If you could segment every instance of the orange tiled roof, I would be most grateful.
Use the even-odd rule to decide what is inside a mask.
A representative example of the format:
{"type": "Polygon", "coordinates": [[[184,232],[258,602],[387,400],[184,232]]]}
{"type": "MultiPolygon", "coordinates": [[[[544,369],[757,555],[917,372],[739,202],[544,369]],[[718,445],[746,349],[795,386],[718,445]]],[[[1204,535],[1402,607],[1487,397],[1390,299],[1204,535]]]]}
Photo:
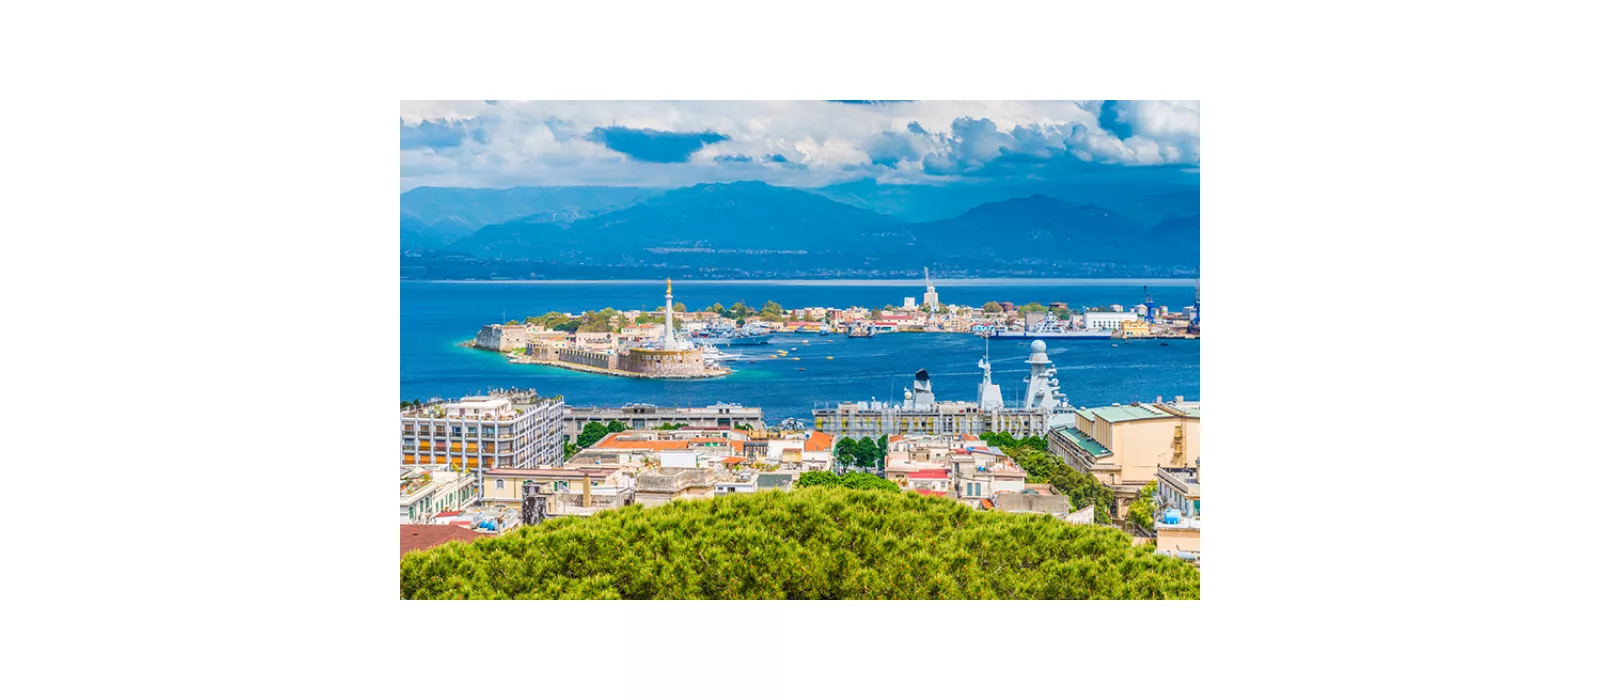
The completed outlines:
{"type": "Polygon", "coordinates": [[[809,451],[826,451],[831,449],[833,444],[833,436],[819,431],[815,431],[807,439],[804,444],[804,450],[809,451]]]}

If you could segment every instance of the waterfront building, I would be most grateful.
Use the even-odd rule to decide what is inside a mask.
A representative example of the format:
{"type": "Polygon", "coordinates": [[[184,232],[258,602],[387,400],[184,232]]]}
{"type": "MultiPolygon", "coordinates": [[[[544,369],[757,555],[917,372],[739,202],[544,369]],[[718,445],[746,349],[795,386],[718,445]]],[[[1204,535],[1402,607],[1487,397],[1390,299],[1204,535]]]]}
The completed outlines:
{"type": "Polygon", "coordinates": [[[1185,469],[1197,467],[1200,454],[1200,404],[1177,397],[1176,402],[1166,403],[1119,405],[1076,409],[1073,423],[1050,431],[1047,439],[1051,452],[1063,458],[1069,466],[1094,476],[1113,489],[1116,499],[1113,516],[1122,516],[1140,488],[1156,478],[1160,469],[1185,469]]]}
{"type": "Polygon", "coordinates": [[[729,430],[745,425],[754,430],[765,430],[763,411],[760,407],[746,407],[738,403],[719,403],[707,406],[693,407],[663,407],[642,403],[626,404],[618,408],[594,406],[584,407],[566,406],[563,420],[563,431],[568,440],[575,440],[586,424],[593,422],[606,423],[616,420],[631,430],[655,430],[666,424],[684,424],[691,428],[729,430]]]}
{"type": "Polygon", "coordinates": [[[478,348],[504,352],[523,347],[529,342],[531,327],[512,322],[505,324],[487,324],[481,328],[474,341],[474,346],[478,348]]]}
{"type": "Polygon", "coordinates": [[[986,370],[976,401],[935,401],[930,375],[924,370],[917,370],[912,387],[905,390],[902,402],[858,401],[819,406],[812,411],[817,430],[854,438],[890,434],[930,434],[943,435],[980,434],[984,432],[1007,432],[1017,437],[1044,436],[1052,424],[1070,421],[1067,399],[1060,393],[1053,366],[1045,351],[1043,341],[1034,341],[1028,362],[1032,368],[1027,395],[1022,405],[1010,407],[995,402],[1001,391],[992,382],[986,357],[978,365],[986,370]]]}
{"type": "Polygon", "coordinates": [[[519,468],[537,465],[561,465],[563,458],[562,421],[565,405],[561,399],[540,398],[530,392],[512,392],[495,395],[467,397],[453,403],[436,403],[401,411],[401,465],[474,470],[485,468],[519,468]]]}
{"type": "Polygon", "coordinates": [[[1137,316],[1130,312],[1122,312],[1120,306],[1113,304],[1111,312],[1095,311],[1088,311],[1083,314],[1083,323],[1085,328],[1089,330],[1105,330],[1114,331],[1119,330],[1124,322],[1137,320],[1137,316]]]}

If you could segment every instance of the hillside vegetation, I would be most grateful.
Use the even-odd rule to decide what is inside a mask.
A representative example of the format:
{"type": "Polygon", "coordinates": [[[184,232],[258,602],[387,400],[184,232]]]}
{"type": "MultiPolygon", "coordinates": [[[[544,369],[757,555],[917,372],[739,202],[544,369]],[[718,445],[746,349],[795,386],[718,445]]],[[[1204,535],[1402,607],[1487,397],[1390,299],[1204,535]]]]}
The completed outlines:
{"type": "Polygon", "coordinates": [[[469,543],[451,543],[402,558],[401,589],[403,598],[492,599],[576,598],[677,599],[1128,599],[1199,598],[1199,571],[1189,565],[1133,546],[1128,535],[1109,528],[1067,524],[1046,516],[976,511],[949,500],[904,493],[823,486],[678,503],[650,509],[634,506],[584,519],[562,519],[469,543]]]}

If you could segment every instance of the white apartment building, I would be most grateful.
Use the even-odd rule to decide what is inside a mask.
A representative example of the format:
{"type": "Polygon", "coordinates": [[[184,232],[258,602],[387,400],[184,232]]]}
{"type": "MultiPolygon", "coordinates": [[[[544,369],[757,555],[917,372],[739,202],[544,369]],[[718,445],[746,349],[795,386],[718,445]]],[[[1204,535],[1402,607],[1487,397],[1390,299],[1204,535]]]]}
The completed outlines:
{"type": "Polygon", "coordinates": [[[441,512],[462,510],[476,503],[478,499],[476,480],[468,473],[445,470],[428,471],[419,467],[406,471],[401,477],[399,500],[401,524],[432,524],[436,515],[441,512]]]}
{"type": "Polygon", "coordinates": [[[527,395],[467,397],[457,402],[433,404],[401,412],[401,464],[438,468],[461,467],[471,470],[483,468],[531,468],[535,466],[559,466],[563,464],[562,423],[565,406],[561,399],[541,399],[527,395]]]}

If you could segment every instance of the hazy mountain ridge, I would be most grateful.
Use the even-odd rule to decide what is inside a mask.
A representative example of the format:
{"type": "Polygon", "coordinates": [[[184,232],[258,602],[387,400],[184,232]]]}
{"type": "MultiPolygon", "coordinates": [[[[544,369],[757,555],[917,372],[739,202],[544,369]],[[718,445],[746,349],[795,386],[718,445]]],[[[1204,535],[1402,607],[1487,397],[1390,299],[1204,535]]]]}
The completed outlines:
{"type": "MultiPolygon", "coordinates": [[[[1154,226],[1102,205],[1073,203],[1041,194],[980,203],[951,217],[930,221],[910,221],[846,203],[823,193],[752,182],[703,184],[672,190],[606,211],[565,205],[561,192],[541,192],[520,206],[490,197],[494,206],[427,201],[437,218],[429,225],[409,209],[402,217],[403,278],[640,277],[668,272],[707,277],[858,276],[930,266],[949,276],[1010,275],[1191,275],[1198,266],[1198,191],[1179,191],[1137,200],[1140,219],[1156,219],[1154,226]],[[462,212],[478,217],[543,208],[435,243],[416,233],[417,226],[442,227],[457,235],[469,220],[462,212]]],[[[584,193],[574,198],[591,207],[611,206],[643,193],[584,193]]],[[[601,190],[608,188],[519,188],[601,190]]],[[[436,191],[426,197],[449,199],[436,191]]]]}

